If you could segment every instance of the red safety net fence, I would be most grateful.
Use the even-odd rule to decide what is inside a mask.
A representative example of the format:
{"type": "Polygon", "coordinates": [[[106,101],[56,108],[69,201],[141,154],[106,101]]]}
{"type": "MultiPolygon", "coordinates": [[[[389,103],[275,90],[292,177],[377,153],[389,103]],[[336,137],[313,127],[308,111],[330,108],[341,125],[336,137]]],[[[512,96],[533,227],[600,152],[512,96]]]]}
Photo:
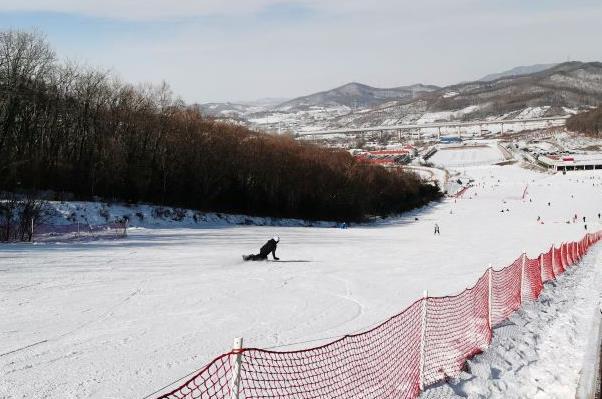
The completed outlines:
{"type": "Polygon", "coordinates": [[[548,281],[554,280],[556,276],[556,272],[554,268],[553,258],[554,254],[554,246],[549,251],[545,253],[540,255],[542,263],[542,280],[544,283],[548,281]]]}
{"type": "Polygon", "coordinates": [[[491,281],[491,322],[492,326],[496,325],[507,318],[520,307],[521,299],[521,279],[522,255],[510,265],[498,271],[490,269],[492,274],[491,281]]]}
{"type": "Polygon", "coordinates": [[[470,187],[471,186],[464,186],[455,194],[452,196],[458,198],[462,198],[463,196],[470,187]]]}
{"type": "Polygon", "coordinates": [[[458,375],[467,360],[487,348],[492,339],[493,327],[504,321],[525,302],[537,300],[546,282],[553,280],[581,258],[591,246],[602,238],[602,232],[586,235],[582,240],[554,247],[532,259],[524,253],[510,265],[500,270],[489,268],[474,286],[455,296],[427,297],[418,300],[403,311],[369,331],[344,337],[325,345],[303,350],[281,352],[254,348],[235,349],[218,357],[178,388],[161,396],[160,399],[247,399],[272,398],[285,399],[416,398],[425,387],[458,375]]]}

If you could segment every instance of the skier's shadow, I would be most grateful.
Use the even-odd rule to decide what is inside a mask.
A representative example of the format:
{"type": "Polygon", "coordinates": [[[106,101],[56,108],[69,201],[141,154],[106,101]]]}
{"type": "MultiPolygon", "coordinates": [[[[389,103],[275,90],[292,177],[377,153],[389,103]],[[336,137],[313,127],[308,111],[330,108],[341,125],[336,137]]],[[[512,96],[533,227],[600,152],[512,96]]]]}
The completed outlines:
{"type": "Polygon", "coordinates": [[[309,263],[313,261],[308,260],[269,260],[269,262],[280,263],[309,263]]]}

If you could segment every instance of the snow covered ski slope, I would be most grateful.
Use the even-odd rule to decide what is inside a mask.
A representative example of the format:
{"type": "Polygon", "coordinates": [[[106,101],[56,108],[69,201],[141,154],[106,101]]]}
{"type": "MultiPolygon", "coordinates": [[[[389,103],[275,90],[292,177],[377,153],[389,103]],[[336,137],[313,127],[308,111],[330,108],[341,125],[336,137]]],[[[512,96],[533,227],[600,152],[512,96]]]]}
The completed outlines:
{"type": "Polygon", "coordinates": [[[533,256],[555,244],[580,239],[586,231],[581,218],[585,216],[589,232],[602,228],[597,214],[602,211],[602,173],[592,171],[553,175],[532,172],[515,166],[485,166],[458,169],[462,177],[474,178],[474,184],[460,200],[449,199],[404,216],[373,225],[356,226],[346,229],[293,227],[219,226],[201,229],[133,229],[125,240],[30,245],[20,244],[0,246],[0,301],[3,316],[0,325],[0,398],[140,398],[206,364],[213,356],[228,350],[234,337],[243,336],[247,347],[268,347],[299,348],[326,342],[338,336],[367,328],[401,311],[428,289],[431,296],[454,294],[473,284],[491,262],[496,267],[509,265],[524,249],[533,256]],[[286,262],[242,262],[239,254],[256,252],[265,241],[277,233],[281,239],[276,255],[286,262]],[[441,227],[441,236],[432,235],[435,222],[441,227]],[[580,222],[566,224],[577,213],[580,222]]]}
{"type": "Polygon", "coordinates": [[[490,145],[478,144],[480,145],[441,147],[430,160],[433,164],[445,167],[465,167],[491,164],[504,160],[503,154],[496,148],[496,144],[491,141],[490,145]]]}

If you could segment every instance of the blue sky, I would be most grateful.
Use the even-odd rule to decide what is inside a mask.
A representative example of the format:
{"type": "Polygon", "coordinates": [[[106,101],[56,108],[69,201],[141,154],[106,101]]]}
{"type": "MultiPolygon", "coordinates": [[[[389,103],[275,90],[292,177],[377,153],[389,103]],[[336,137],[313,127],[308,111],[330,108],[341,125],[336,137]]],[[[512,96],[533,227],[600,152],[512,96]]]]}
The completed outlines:
{"type": "Polygon", "coordinates": [[[21,2],[0,0],[0,25],[5,28],[37,29],[45,33],[59,56],[115,71],[122,79],[132,82],[169,82],[175,92],[189,102],[234,101],[270,97],[293,97],[331,88],[352,81],[383,87],[390,87],[416,83],[449,84],[472,79],[516,66],[572,60],[602,61],[602,2],[587,0],[566,1],[504,0],[428,0],[418,1],[396,0],[297,0],[145,0],[29,0],[21,2]]]}

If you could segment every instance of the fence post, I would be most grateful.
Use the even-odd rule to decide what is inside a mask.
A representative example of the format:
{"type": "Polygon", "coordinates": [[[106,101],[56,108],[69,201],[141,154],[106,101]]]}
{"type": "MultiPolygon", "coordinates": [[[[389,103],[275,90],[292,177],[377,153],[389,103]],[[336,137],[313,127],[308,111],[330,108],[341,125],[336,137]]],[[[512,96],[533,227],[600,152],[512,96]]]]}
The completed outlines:
{"type": "Polygon", "coordinates": [[[556,273],[555,266],[556,268],[555,261],[555,245],[553,242],[552,247],[552,252],[551,250],[552,259],[551,257],[552,267],[552,274],[554,281],[556,278],[556,273]]]}
{"type": "Polygon", "coordinates": [[[240,375],[242,351],[243,339],[242,337],[238,337],[234,340],[232,352],[235,354],[231,381],[230,385],[231,391],[230,399],[239,399],[240,383],[240,375]]]}
{"type": "Polygon", "coordinates": [[[32,242],[33,241],[34,229],[34,219],[32,216],[31,221],[31,234],[29,240],[29,242],[32,242]]]}
{"type": "Polygon", "coordinates": [[[526,256],[526,251],[523,251],[521,267],[520,280],[520,302],[521,306],[523,302],[523,289],[525,272],[526,256]]]}
{"type": "MultiPolygon", "coordinates": [[[[492,304],[492,266],[493,265],[489,264],[488,275],[488,320],[490,331],[494,330],[493,329],[492,320],[492,313],[493,309],[492,304]]],[[[492,339],[492,335],[491,333],[491,337],[492,339]]]]}
{"type": "Polygon", "coordinates": [[[545,270],[544,261],[544,256],[542,252],[539,257],[540,273],[540,277],[543,287],[544,279],[544,268],[545,270]]]}
{"type": "Polygon", "coordinates": [[[78,220],[77,222],[77,235],[79,238],[80,234],[80,224],[78,220]]]}
{"type": "Polygon", "coordinates": [[[422,305],[421,320],[421,329],[420,352],[420,365],[419,363],[420,390],[423,391],[425,386],[424,381],[425,354],[425,344],[426,332],[427,310],[428,290],[424,290],[423,295],[422,305]]]}

